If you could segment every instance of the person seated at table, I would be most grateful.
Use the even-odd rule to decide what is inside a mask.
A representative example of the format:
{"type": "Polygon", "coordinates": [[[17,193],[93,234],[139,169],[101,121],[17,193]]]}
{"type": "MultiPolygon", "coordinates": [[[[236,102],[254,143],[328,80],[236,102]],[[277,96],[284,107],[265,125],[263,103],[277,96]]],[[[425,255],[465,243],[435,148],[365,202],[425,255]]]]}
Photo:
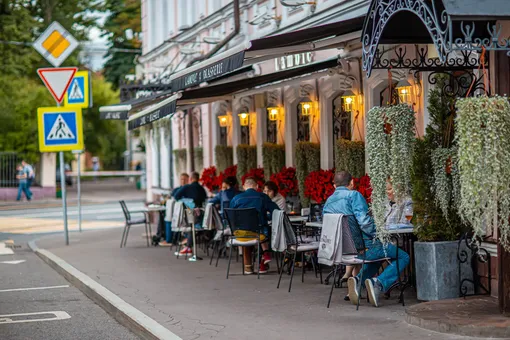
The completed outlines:
{"type": "Polygon", "coordinates": [[[392,183],[389,177],[386,182],[386,187],[387,201],[385,219],[386,228],[390,229],[394,229],[395,225],[409,224],[411,220],[407,217],[412,217],[413,207],[413,202],[410,197],[406,197],[401,203],[397,203],[396,201],[392,183]]]}
{"type": "Polygon", "coordinates": [[[216,196],[209,200],[209,203],[212,203],[220,209],[220,216],[223,216],[223,210],[225,207],[229,207],[230,202],[239,192],[236,187],[237,187],[237,178],[234,176],[230,176],[223,179],[222,184],[222,189],[216,196]]]}
{"type": "MultiPolygon", "coordinates": [[[[194,207],[198,209],[203,207],[204,203],[207,198],[207,194],[205,190],[202,185],[200,185],[199,181],[200,175],[196,172],[191,173],[191,183],[185,185],[178,190],[174,196],[177,201],[185,198],[190,199],[194,202],[194,207]]],[[[192,245],[192,235],[191,232],[183,243],[187,243],[188,247],[184,247],[180,252],[182,254],[192,254],[192,249],[189,245],[192,245]]],[[[203,213],[200,213],[200,215],[196,216],[197,220],[197,224],[201,224],[201,220],[203,217],[203,213]]]]}
{"type": "Polygon", "coordinates": [[[264,185],[264,187],[263,192],[270,197],[273,202],[278,206],[280,210],[286,210],[286,201],[284,197],[278,192],[279,189],[276,183],[272,181],[267,181],[264,185]]]}
{"type": "MultiPolygon", "coordinates": [[[[262,227],[262,233],[260,237],[261,247],[263,251],[262,259],[260,263],[259,272],[261,274],[267,273],[268,269],[267,264],[271,262],[271,257],[269,251],[269,237],[270,233],[268,223],[271,220],[272,212],[280,208],[265,194],[257,191],[258,187],[257,181],[253,178],[250,177],[245,180],[243,187],[245,191],[239,194],[232,199],[230,203],[230,208],[234,209],[239,208],[254,208],[258,211],[260,220],[259,222],[262,227]]],[[[243,258],[245,269],[245,273],[249,274],[253,274],[252,259],[252,247],[243,247],[243,258]]],[[[236,231],[234,236],[243,237],[242,241],[252,239],[257,237],[258,235],[252,232],[244,231],[236,231]]]]}
{"type": "MultiPolygon", "coordinates": [[[[380,263],[374,263],[366,264],[362,270],[363,276],[358,275],[348,279],[348,290],[351,303],[357,305],[360,295],[358,283],[361,279],[367,289],[370,303],[375,307],[379,307],[379,297],[382,292],[386,292],[397,280],[399,276],[409,263],[409,255],[398,247],[390,243],[383,245],[376,237],[376,232],[375,225],[372,218],[369,214],[368,206],[365,199],[359,192],[348,189],[349,185],[353,185],[353,179],[351,173],[342,171],[335,174],[334,182],[335,192],[328,198],[324,207],[324,214],[336,214],[353,215],[356,219],[361,229],[365,243],[366,249],[363,256],[366,260],[377,260],[386,257],[390,258],[391,264],[386,267],[382,273],[375,277],[380,267],[380,263]],[[399,266],[398,271],[396,261],[398,257],[399,266]]],[[[361,240],[354,239],[355,243],[358,244],[361,240]]]]}
{"type": "Polygon", "coordinates": [[[188,184],[189,184],[189,175],[186,173],[182,173],[180,176],[180,186],[173,189],[171,195],[173,197],[175,197],[176,193],[183,187],[188,184]]]}

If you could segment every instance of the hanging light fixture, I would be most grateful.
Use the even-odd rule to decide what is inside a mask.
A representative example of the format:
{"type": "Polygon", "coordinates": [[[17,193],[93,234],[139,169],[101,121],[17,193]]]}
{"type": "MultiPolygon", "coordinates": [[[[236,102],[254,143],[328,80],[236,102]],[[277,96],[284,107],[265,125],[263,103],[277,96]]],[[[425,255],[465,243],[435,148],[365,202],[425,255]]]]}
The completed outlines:
{"type": "Polygon", "coordinates": [[[221,115],[223,116],[218,116],[219,123],[220,127],[228,127],[229,123],[228,116],[226,115],[221,115]]]}
{"type": "Polygon", "coordinates": [[[313,104],[312,102],[301,102],[301,114],[304,116],[308,116],[312,114],[312,110],[313,104]]]}
{"type": "Polygon", "coordinates": [[[249,114],[247,113],[241,113],[238,115],[240,119],[240,125],[243,126],[248,126],[249,124],[249,114]]]}
{"type": "Polygon", "coordinates": [[[411,92],[412,87],[410,83],[406,80],[403,80],[399,81],[396,87],[396,90],[398,94],[401,103],[405,104],[412,105],[411,92]]]}
{"type": "Polygon", "coordinates": [[[268,110],[268,116],[270,121],[274,121],[278,120],[280,109],[277,107],[270,107],[266,109],[268,110]]]}
{"type": "Polygon", "coordinates": [[[353,105],[355,100],[355,96],[353,92],[349,90],[347,91],[345,91],[341,98],[342,98],[342,104],[344,113],[345,112],[352,112],[353,110],[353,105]]]}

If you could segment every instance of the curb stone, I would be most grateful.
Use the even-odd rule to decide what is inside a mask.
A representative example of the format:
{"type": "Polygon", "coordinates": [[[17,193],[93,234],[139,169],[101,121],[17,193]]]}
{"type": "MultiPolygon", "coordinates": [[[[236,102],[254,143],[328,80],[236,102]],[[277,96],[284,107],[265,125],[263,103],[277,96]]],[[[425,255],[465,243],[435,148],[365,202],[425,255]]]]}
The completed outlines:
{"type": "Polygon", "coordinates": [[[68,281],[117,320],[122,325],[143,339],[152,340],[182,340],[182,339],[158,323],[123,300],[115,294],[66,262],[57,256],[46,250],[37,248],[35,241],[30,241],[29,246],[41,259],[60,274],[68,281]]]}

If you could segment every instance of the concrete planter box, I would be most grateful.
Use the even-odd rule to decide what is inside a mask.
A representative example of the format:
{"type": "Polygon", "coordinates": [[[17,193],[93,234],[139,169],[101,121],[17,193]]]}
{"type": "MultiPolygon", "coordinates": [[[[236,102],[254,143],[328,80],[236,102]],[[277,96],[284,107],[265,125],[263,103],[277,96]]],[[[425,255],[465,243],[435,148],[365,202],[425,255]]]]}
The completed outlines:
{"type": "Polygon", "coordinates": [[[457,255],[458,245],[458,241],[447,241],[445,242],[415,242],[414,247],[414,251],[416,274],[417,296],[418,300],[426,301],[448,299],[459,297],[459,287],[460,281],[458,267],[459,263],[457,255]]]}

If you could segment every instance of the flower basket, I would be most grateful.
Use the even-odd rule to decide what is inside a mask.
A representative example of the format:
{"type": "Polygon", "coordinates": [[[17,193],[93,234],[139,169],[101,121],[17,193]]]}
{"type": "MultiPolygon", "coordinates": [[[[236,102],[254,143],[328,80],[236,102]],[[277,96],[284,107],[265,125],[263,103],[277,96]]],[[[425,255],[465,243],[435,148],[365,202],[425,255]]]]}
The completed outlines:
{"type": "Polygon", "coordinates": [[[298,184],[296,174],[296,169],[292,167],[283,167],[280,172],[276,173],[271,176],[270,180],[274,182],[278,185],[279,191],[280,194],[285,197],[290,196],[296,196],[298,193],[298,184]]]}

